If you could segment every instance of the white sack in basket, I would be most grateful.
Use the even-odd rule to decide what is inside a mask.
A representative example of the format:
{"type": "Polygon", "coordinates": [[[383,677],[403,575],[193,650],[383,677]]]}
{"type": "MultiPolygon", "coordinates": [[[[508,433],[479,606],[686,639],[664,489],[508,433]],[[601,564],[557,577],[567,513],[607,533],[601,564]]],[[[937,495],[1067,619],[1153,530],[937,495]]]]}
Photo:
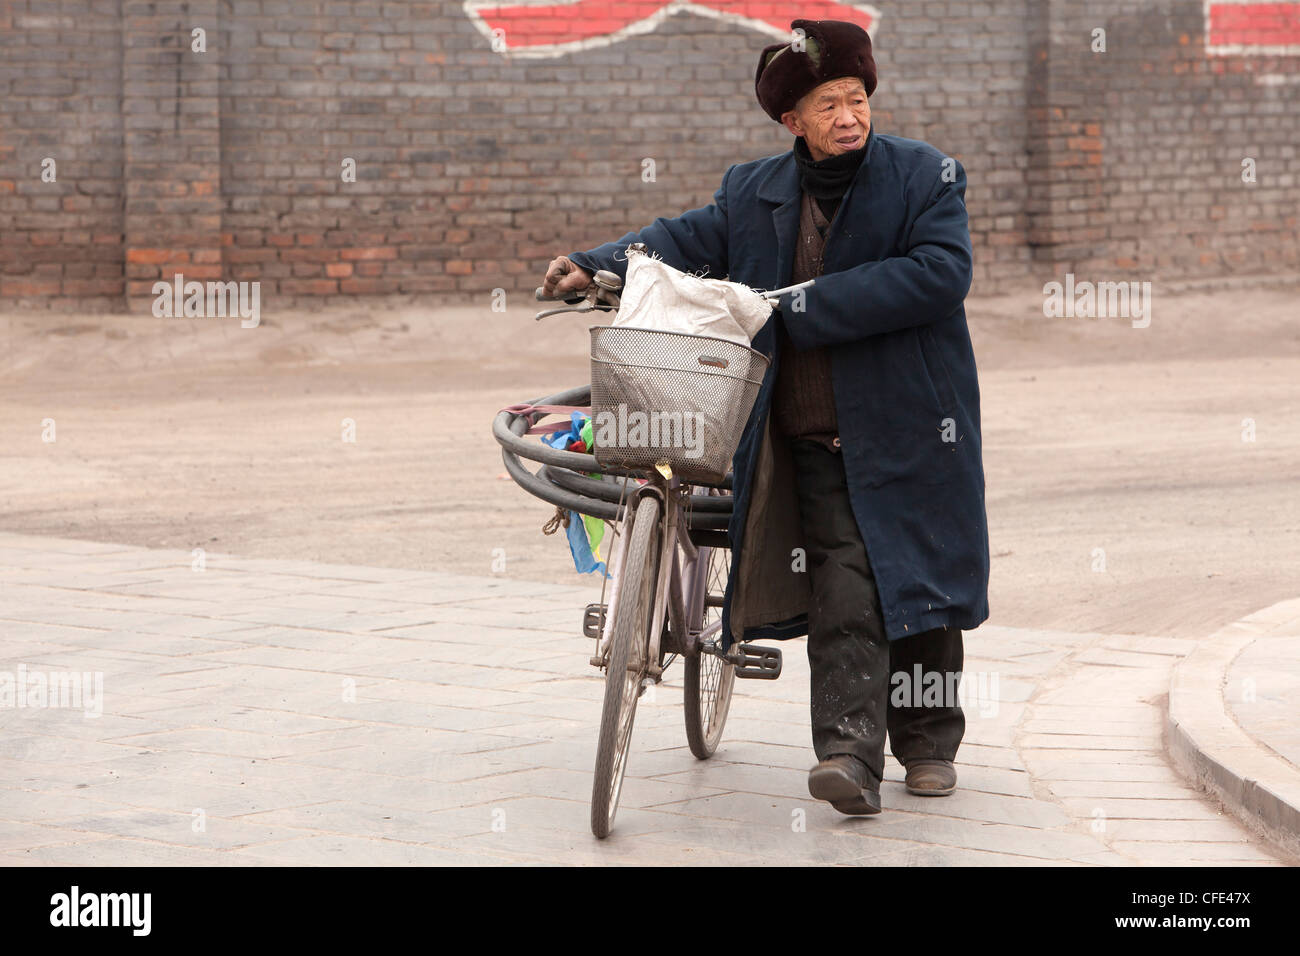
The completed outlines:
{"type": "Polygon", "coordinates": [[[775,304],[745,285],[718,279],[708,279],[684,273],[651,255],[632,250],[628,254],[628,267],[619,310],[612,324],[722,338],[748,346],[767,321],[775,304]]]}

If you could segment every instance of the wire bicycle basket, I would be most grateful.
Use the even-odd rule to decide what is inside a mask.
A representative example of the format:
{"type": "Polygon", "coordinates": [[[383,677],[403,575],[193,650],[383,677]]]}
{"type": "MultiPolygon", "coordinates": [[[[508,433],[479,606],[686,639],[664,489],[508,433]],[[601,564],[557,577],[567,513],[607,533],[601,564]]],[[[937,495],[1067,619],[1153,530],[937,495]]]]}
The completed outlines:
{"type": "Polygon", "coordinates": [[[601,466],[625,469],[651,469],[667,464],[681,479],[717,483],[725,478],[769,363],[764,354],[737,342],[722,338],[627,326],[598,326],[591,328],[591,405],[595,459],[601,466]]]}

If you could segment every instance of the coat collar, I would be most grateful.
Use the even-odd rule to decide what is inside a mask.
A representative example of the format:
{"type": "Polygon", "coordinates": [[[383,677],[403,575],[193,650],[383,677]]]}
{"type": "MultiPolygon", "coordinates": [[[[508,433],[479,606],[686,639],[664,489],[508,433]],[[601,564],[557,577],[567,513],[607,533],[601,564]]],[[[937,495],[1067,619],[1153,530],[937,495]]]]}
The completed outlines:
{"type": "MultiPolygon", "coordinates": [[[[801,189],[799,173],[793,148],[779,157],[766,176],[758,185],[757,194],[759,198],[780,205],[800,198],[801,189]]],[[[865,171],[870,163],[874,153],[877,139],[874,124],[869,131],[865,155],[851,185],[845,195],[865,176],[865,171]]]]}
{"type": "MultiPolygon", "coordinates": [[[[771,213],[777,241],[777,275],[772,288],[788,286],[792,272],[795,246],[797,241],[802,191],[798,169],[793,148],[779,158],[756,190],[760,199],[777,204],[771,213]]],[[[827,248],[838,231],[854,189],[864,178],[875,149],[876,136],[874,126],[868,133],[867,149],[859,169],[843,198],[836,216],[826,236],[827,248]]]]}

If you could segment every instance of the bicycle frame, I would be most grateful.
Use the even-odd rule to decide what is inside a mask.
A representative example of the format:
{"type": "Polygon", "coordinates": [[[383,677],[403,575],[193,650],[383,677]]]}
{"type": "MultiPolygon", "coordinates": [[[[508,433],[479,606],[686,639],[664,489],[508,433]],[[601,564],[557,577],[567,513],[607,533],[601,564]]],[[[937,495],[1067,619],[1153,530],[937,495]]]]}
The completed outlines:
{"type": "MultiPolygon", "coordinates": [[[[682,653],[689,656],[697,652],[698,635],[691,632],[684,593],[685,584],[694,580],[700,551],[690,539],[680,500],[687,490],[676,478],[668,480],[657,478],[637,489],[628,502],[625,514],[633,514],[640,498],[651,494],[660,502],[659,533],[662,543],[656,581],[654,605],[647,645],[647,674],[658,682],[664,671],[661,661],[665,616],[671,633],[680,639],[682,653]],[[679,548],[683,559],[679,564],[677,559],[679,548]]],[[[618,569],[625,557],[628,537],[619,526],[619,543],[609,565],[611,587],[600,640],[590,662],[595,666],[603,667],[608,656],[611,631],[618,599],[618,569]]],[[[696,595],[692,595],[692,604],[697,603],[696,595]]]]}

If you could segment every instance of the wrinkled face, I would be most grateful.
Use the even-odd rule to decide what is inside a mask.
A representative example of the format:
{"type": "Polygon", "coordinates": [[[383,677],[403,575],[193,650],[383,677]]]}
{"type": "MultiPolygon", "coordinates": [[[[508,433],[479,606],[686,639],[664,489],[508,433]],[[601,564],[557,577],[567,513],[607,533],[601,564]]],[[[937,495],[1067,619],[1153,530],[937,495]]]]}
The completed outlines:
{"type": "Polygon", "coordinates": [[[804,138],[814,159],[819,160],[861,148],[865,143],[870,127],[870,108],[862,79],[854,77],[833,79],[818,86],[799,100],[793,109],[782,115],[782,122],[791,133],[804,138]]]}

